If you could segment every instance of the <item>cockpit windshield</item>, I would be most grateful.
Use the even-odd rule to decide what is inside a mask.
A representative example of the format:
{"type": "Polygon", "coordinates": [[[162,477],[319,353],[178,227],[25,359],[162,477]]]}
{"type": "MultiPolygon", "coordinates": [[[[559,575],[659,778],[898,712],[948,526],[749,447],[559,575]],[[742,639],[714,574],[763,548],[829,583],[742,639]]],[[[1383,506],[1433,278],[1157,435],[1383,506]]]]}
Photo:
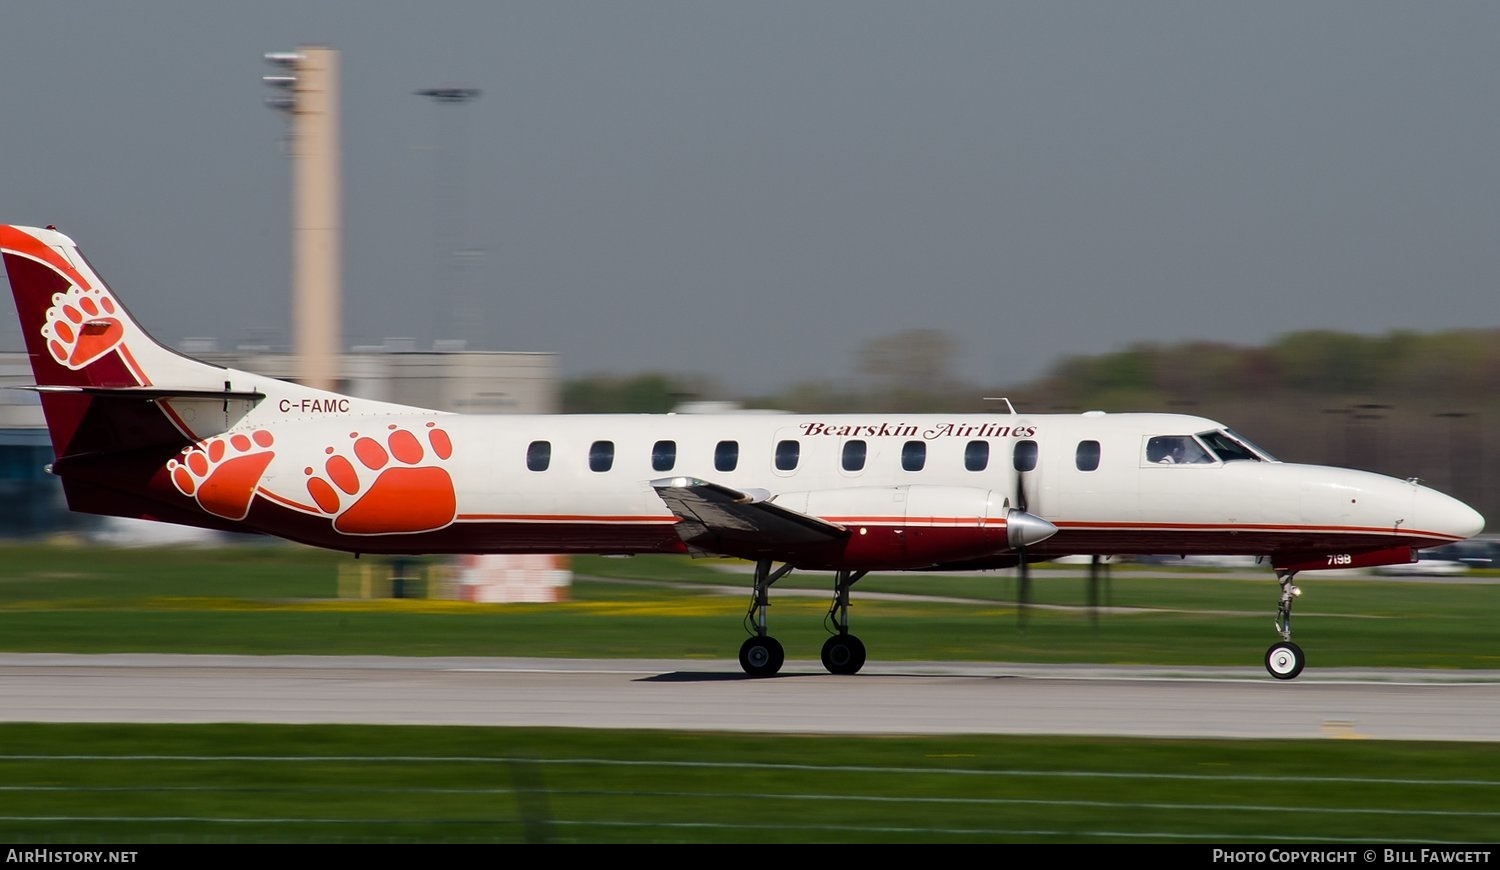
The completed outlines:
{"type": "Polygon", "coordinates": [[[1199,433],[1197,437],[1223,462],[1240,460],[1257,461],[1276,461],[1275,458],[1232,430],[1225,429],[1199,433]]]}

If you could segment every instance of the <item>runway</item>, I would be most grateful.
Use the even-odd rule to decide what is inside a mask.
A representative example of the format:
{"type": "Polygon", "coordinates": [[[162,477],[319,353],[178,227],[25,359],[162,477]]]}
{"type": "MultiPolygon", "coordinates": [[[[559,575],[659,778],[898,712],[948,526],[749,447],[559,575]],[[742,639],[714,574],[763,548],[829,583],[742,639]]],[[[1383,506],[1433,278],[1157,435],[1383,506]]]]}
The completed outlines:
{"type": "Polygon", "coordinates": [[[7,654],[0,656],[0,722],[322,723],[656,729],[825,734],[1022,734],[1222,738],[1325,738],[1460,741],[1500,740],[1500,671],[1309,670],[1295,681],[1275,681],[1259,668],[1144,668],[983,663],[871,663],[858,676],[829,676],[817,662],[789,661],[777,678],[748,679],[733,660],[702,660],[7,654]]]}

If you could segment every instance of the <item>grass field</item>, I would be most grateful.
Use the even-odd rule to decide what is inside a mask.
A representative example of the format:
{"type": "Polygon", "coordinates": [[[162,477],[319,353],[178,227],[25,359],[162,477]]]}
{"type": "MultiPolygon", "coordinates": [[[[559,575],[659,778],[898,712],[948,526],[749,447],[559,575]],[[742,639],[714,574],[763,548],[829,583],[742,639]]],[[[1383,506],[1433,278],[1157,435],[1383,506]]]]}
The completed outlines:
{"type": "MultiPolygon", "coordinates": [[[[734,658],[745,633],[742,622],[749,599],[749,577],[720,563],[683,557],[577,558],[568,600],[554,604],[481,604],[422,598],[340,598],[339,570],[370,561],[282,544],[216,549],[89,549],[36,546],[0,547],[0,649],[20,652],[124,652],[599,657],[734,658]]],[[[1081,569],[1061,566],[1034,571],[1033,603],[1021,628],[1014,600],[1017,582],[1008,572],[980,575],[871,575],[854,587],[851,627],[869,646],[871,660],[945,660],[1219,666],[1256,665],[1276,637],[1272,625],[1277,587],[1269,572],[1116,568],[1103,594],[1109,609],[1091,614],[1081,569]],[[946,598],[950,601],[881,597],[899,593],[946,598]]],[[[1296,605],[1295,638],[1307,651],[1310,667],[1500,668],[1500,584],[1308,574],[1298,577],[1305,593],[1296,605]]],[[[825,636],[829,575],[793,573],[772,587],[770,627],[792,658],[815,660],[825,636]]]]}
{"type": "Polygon", "coordinates": [[[1493,744],[1459,747],[1401,743],[1287,741],[1270,748],[1257,742],[1066,739],[984,736],[862,739],[718,734],[463,728],[232,726],[67,726],[0,726],[0,840],[23,843],[419,843],[423,842],[704,843],[1005,843],[1485,843],[1500,827],[1500,748],[1493,744]]]}
{"type": "MultiPolygon", "coordinates": [[[[558,842],[995,843],[1486,843],[1500,826],[1500,743],[1399,743],[1359,740],[1212,741],[972,736],[866,738],[552,729],[313,726],[60,725],[0,724],[0,841],[23,844],[558,842]]],[[[20,545],[0,549],[0,650],[9,651],[732,658],[742,637],[749,579],[710,563],[679,559],[577,559],[569,600],[560,604],[479,605],[421,599],[338,598],[338,570],[350,557],[276,545],[218,549],[92,549],[20,545]]],[[[1078,571],[1059,568],[1035,574],[1036,607],[1018,628],[1012,577],[872,577],[855,586],[854,626],[875,659],[1255,665],[1271,640],[1275,581],[1224,572],[1114,570],[1107,592],[1114,609],[1091,619],[1078,571]],[[881,598],[868,593],[921,593],[964,602],[881,598]]],[[[1477,669],[1500,668],[1495,641],[1500,587],[1486,583],[1304,577],[1296,628],[1313,667],[1380,666],[1477,669]]],[[[816,658],[827,596],[801,597],[795,589],[824,590],[825,575],[791,575],[773,590],[772,628],[794,658],[816,658]]]]}

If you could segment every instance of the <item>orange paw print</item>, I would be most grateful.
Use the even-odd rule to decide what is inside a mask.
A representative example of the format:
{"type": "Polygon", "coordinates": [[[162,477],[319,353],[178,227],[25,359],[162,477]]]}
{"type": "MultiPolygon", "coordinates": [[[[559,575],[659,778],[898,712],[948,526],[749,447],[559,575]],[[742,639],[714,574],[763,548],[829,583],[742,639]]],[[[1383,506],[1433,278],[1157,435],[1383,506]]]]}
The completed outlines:
{"type": "Polygon", "coordinates": [[[174,485],[182,494],[193,497],[205,511],[227,519],[242,520],[248,513],[250,504],[261,476],[275,455],[271,448],[275,441],[272,433],[264,429],[251,432],[218,436],[184,449],[181,455],[167,463],[167,469],[174,485]]]}
{"type": "Polygon", "coordinates": [[[329,446],[321,475],[307,466],[307,490],[320,511],[334,518],[333,529],[348,534],[410,533],[433,530],[449,525],[456,516],[456,494],[450,473],[438,464],[452,456],[452,443],[447,433],[431,422],[426,424],[425,442],[418,434],[391,423],[383,444],[377,438],[350,432],[352,459],[329,446]]]}
{"type": "Polygon", "coordinates": [[[124,337],[124,328],[118,316],[118,308],[112,298],[99,290],[85,290],[73,285],[66,293],[55,294],[42,331],[49,351],[57,362],[73,370],[85,367],[117,346],[124,337]]]}

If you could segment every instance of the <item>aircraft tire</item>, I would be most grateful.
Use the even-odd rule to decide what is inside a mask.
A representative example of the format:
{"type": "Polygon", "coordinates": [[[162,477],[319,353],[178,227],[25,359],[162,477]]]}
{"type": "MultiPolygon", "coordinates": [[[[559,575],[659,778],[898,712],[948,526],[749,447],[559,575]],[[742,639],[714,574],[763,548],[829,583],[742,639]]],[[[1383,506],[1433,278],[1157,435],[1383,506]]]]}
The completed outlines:
{"type": "Polygon", "coordinates": [[[866,661],[866,649],[862,641],[854,635],[835,635],[828,638],[822,648],[821,657],[825,669],[832,674],[849,675],[857,673],[866,661]]]}
{"type": "Polygon", "coordinates": [[[1274,644],[1268,650],[1265,657],[1265,666],[1270,675],[1281,680],[1290,680],[1295,678],[1304,670],[1305,658],[1302,650],[1297,644],[1287,641],[1274,644]]]}
{"type": "Polygon", "coordinates": [[[784,649],[778,641],[769,636],[755,636],[747,639],[742,645],[739,652],[739,660],[742,668],[747,675],[754,677],[772,676],[779,672],[784,662],[784,649]]]}

